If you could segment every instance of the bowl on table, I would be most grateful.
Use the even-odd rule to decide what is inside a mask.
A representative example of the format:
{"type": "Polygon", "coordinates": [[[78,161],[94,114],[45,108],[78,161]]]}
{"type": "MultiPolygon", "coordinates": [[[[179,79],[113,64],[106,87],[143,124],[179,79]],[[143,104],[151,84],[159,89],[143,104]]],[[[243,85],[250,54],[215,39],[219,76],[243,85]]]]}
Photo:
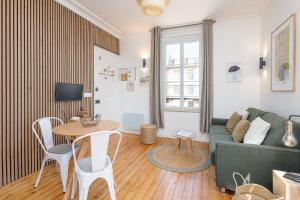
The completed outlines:
{"type": "Polygon", "coordinates": [[[95,126],[98,125],[101,120],[101,117],[97,117],[93,119],[91,118],[84,118],[80,119],[81,124],[85,127],[95,126]]]}

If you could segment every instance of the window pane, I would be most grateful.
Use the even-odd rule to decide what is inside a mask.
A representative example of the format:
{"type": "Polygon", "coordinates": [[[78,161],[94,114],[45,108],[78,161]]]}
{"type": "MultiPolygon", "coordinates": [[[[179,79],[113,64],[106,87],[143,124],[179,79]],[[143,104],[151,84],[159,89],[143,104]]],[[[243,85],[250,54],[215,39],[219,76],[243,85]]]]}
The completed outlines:
{"type": "Polygon", "coordinates": [[[180,82],[180,69],[179,67],[177,68],[167,68],[166,71],[166,82],[170,82],[175,81],[180,82]]]}
{"type": "Polygon", "coordinates": [[[184,43],[184,64],[187,65],[199,64],[199,41],[194,41],[196,42],[192,42],[184,43]]]}
{"type": "Polygon", "coordinates": [[[186,82],[188,81],[199,82],[199,65],[194,65],[196,66],[185,66],[184,71],[184,81],[186,82]]]}
{"type": "Polygon", "coordinates": [[[176,97],[180,98],[180,86],[178,82],[178,84],[176,83],[165,83],[169,85],[166,85],[166,97],[174,97],[178,98],[176,97]]]}
{"type": "Polygon", "coordinates": [[[165,57],[166,63],[164,63],[168,66],[175,66],[180,64],[180,44],[167,44],[166,47],[166,55],[165,53],[166,59],[165,57]]]}
{"type": "Polygon", "coordinates": [[[199,41],[194,41],[196,42],[192,42],[184,43],[184,89],[184,95],[183,100],[184,98],[183,106],[186,108],[199,108],[199,55],[199,41]]]}
{"type": "Polygon", "coordinates": [[[189,108],[199,108],[199,99],[188,98],[184,98],[184,107],[189,108]]]}
{"type": "Polygon", "coordinates": [[[166,107],[180,107],[180,98],[166,98],[166,105],[165,103],[166,107]]]}

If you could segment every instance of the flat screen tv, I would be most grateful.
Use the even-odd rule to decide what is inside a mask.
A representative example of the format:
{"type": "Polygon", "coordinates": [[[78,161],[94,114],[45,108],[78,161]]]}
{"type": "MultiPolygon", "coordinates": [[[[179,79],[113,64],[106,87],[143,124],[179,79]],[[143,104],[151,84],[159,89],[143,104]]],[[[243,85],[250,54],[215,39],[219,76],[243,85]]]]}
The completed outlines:
{"type": "Polygon", "coordinates": [[[81,101],[82,99],[83,89],[83,85],[81,84],[63,83],[56,83],[55,90],[55,100],[58,101],[81,101]]]}

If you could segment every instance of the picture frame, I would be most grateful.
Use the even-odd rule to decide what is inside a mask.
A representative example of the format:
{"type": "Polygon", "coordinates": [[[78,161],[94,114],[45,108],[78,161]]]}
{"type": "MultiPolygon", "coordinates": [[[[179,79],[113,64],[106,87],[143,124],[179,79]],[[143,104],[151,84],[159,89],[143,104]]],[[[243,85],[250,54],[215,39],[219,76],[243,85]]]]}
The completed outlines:
{"type": "Polygon", "coordinates": [[[278,27],[272,32],[271,37],[271,91],[278,92],[291,92],[295,91],[295,85],[296,75],[295,71],[296,69],[296,14],[293,14],[278,27]]]}
{"type": "Polygon", "coordinates": [[[127,84],[127,91],[130,92],[134,92],[135,90],[134,81],[128,81],[127,84]]]}
{"type": "Polygon", "coordinates": [[[242,82],[243,80],[243,68],[242,63],[228,63],[226,67],[226,78],[227,82],[231,83],[238,82],[242,82]]]}
{"type": "Polygon", "coordinates": [[[140,71],[140,79],[139,79],[141,84],[148,84],[150,81],[150,69],[148,68],[141,68],[140,71]]]}
{"type": "Polygon", "coordinates": [[[135,81],[136,79],[136,68],[134,67],[130,67],[132,68],[119,68],[119,80],[122,81],[135,81]]]}

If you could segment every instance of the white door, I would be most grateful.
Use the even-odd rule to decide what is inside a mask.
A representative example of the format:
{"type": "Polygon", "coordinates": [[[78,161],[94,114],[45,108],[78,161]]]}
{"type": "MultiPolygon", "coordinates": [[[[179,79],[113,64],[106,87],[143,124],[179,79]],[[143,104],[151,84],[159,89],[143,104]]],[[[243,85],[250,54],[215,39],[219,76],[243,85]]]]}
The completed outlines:
{"type": "Polygon", "coordinates": [[[118,101],[117,73],[116,68],[118,64],[118,55],[110,52],[104,49],[94,45],[94,115],[101,115],[102,119],[111,120],[116,120],[116,112],[118,108],[118,101]],[[109,76],[113,74],[115,76],[109,76]]]}

